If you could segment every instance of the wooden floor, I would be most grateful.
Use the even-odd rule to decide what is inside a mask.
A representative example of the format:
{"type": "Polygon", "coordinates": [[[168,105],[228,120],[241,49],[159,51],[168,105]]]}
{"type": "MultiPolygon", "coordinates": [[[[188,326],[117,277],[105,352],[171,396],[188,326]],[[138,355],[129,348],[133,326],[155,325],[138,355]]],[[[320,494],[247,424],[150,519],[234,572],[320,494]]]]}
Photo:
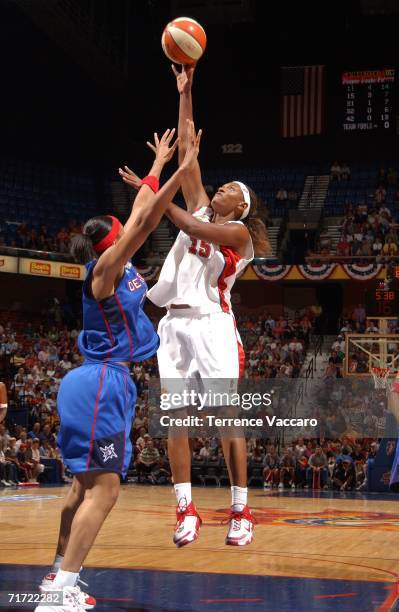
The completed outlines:
{"type": "MultiPolygon", "coordinates": [[[[175,501],[171,487],[154,487],[142,485],[127,485],[122,488],[119,500],[99,535],[85,565],[94,567],[121,568],[279,576],[396,582],[399,571],[399,506],[395,496],[389,499],[330,496],[322,493],[315,497],[251,490],[250,503],[258,522],[255,531],[255,540],[250,546],[239,548],[224,546],[226,526],[219,524],[226,515],[230,499],[228,489],[194,488],[194,499],[204,521],[199,541],[178,551],[172,543],[175,501]]],[[[0,491],[0,525],[2,562],[12,564],[48,565],[52,562],[58,531],[59,512],[67,487],[17,491],[8,489],[0,491]]]]}

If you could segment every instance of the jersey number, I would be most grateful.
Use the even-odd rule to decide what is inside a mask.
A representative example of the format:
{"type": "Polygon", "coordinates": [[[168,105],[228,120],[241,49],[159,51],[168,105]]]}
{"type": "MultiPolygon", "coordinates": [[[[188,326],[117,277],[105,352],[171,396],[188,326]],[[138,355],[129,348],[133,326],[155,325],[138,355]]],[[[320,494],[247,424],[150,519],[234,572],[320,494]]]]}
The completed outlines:
{"type": "Polygon", "coordinates": [[[211,245],[202,240],[201,241],[197,239],[191,237],[191,245],[189,249],[189,252],[195,255],[199,255],[201,257],[205,258],[209,258],[211,251],[211,245]]]}

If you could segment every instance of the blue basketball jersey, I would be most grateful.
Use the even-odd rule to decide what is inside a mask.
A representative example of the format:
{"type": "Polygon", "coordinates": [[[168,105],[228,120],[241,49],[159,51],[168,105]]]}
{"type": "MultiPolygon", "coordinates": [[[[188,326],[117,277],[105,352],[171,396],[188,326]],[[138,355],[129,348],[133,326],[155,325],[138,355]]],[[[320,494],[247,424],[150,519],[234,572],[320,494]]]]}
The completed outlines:
{"type": "Polygon", "coordinates": [[[131,361],[143,361],[156,353],[159,345],[159,339],[151,322],[143,311],[143,306],[147,291],[147,286],[144,280],[130,262],[126,265],[124,273],[114,294],[110,297],[100,301],[95,300],[91,295],[89,284],[92,277],[92,272],[97,260],[86,263],[87,275],[83,287],[83,329],[79,335],[78,346],[80,351],[86,359],[97,360],[106,360],[110,362],[131,361]]]}

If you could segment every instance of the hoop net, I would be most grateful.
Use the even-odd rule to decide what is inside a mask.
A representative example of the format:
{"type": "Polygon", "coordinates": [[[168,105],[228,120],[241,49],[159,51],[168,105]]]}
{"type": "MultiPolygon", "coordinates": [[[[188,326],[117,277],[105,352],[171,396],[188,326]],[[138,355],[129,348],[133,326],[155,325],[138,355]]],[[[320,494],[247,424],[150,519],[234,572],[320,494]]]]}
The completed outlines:
{"type": "Polygon", "coordinates": [[[372,367],[371,372],[373,377],[374,383],[376,389],[388,389],[390,385],[390,381],[389,376],[391,372],[391,368],[372,367]]]}

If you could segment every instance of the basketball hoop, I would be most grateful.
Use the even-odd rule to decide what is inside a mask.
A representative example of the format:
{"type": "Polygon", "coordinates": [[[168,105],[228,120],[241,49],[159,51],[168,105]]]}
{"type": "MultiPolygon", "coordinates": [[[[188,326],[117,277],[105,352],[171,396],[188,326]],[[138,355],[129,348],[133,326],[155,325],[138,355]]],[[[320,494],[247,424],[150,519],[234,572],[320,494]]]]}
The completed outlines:
{"type": "Polygon", "coordinates": [[[376,389],[385,389],[389,390],[390,384],[389,376],[391,372],[391,368],[372,367],[371,372],[373,377],[374,383],[376,389]]]}

